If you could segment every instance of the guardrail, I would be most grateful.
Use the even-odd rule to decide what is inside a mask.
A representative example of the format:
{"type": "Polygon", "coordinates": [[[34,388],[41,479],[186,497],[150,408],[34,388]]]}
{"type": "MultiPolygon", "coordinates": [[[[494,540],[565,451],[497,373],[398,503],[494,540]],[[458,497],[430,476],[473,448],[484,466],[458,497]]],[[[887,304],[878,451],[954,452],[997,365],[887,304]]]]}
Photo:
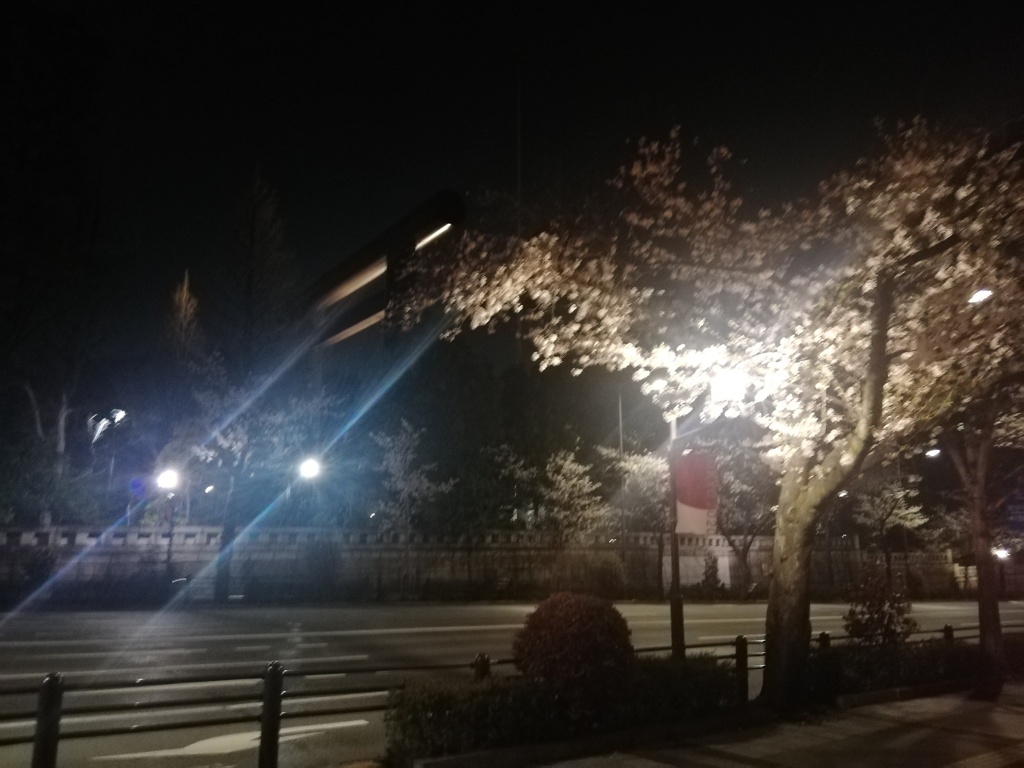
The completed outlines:
{"type": "MultiPolygon", "coordinates": [[[[476,680],[487,678],[494,667],[514,665],[513,658],[492,659],[481,652],[471,662],[431,665],[400,665],[374,668],[358,666],[319,668],[313,663],[289,670],[276,661],[250,674],[204,677],[142,678],[126,683],[96,682],[68,683],[60,673],[47,674],[40,687],[0,688],[0,697],[37,696],[35,708],[0,714],[0,723],[35,723],[33,735],[0,738],[0,746],[33,743],[31,768],[56,768],[60,738],[107,736],[249,722],[261,724],[257,768],[276,768],[282,719],[385,711],[386,703],[335,706],[316,706],[317,700],[343,696],[384,696],[404,685],[404,679],[392,685],[331,685],[331,678],[361,674],[374,675],[426,673],[444,671],[470,671],[476,680]],[[138,722],[108,727],[80,728],[61,733],[62,718],[67,717],[196,709],[204,707],[236,708],[234,712],[200,717],[192,715],[155,722],[138,722]],[[222,688],[251,688],[247,691],[226,692],[222,690],[210,695],[164,696],[156,700],[114,704],[64,705],[66,694],[77,698],[84,694],[111,695],[151,689],[168,693],[172,687],[186,688],[191,684],[221,684],[222,688]],[[284,709],[285,701],[315,706],[284,709]],[[298,683],[293,689],[284,687],[288,678],[298,683]]],[[[749,638],[739,634],[732,643],[706,643],[686,645],[687,652],[711,652],[715,658],[733,662],[736,678],[736,701],[742,706],[749,702],[749,672],[764,669],[764,637],[749,638]],[[751,651],[751,646],[761,646],[761,651],[751,651]],[[728,653],[713,653],[724,648],[728,653]]],[[[971,626],[960,629],[974,634],[955,634],[952,626],[947,624],[940,630],[921,630],[913,635],[941,635],[946,641],[978,639],[977,627],[971,626]]],[[[813,639],[823,648],[848,638],[823,632],[813,639]]],[[[668,653],[672,650],[670,645],[636,649],[637,654],[668,653]]],[[[1024,628],[1024,623],[1004,626],[1003,629],[1024,628]]]]}

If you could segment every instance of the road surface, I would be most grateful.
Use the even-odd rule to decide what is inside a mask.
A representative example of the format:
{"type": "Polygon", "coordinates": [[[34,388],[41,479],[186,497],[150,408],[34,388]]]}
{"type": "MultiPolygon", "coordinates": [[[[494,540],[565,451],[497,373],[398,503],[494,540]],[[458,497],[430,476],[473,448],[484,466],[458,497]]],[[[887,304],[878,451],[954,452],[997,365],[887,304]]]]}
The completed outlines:
{"type": "MultiPolygon", "coordinates": [[[[167,722],[171,719],[249,718],[233,724],[110,736],[62,738],[58,765],[68,768],[128,765],[164,768],[253,766],[258,742],[259,676],[271,659],[280,660],[289,671],[349,670],[349,674],[287,679],[286,711],[296,713],[324,707],[351,711],[327,716],[284,719],[280,766],[326,766],[379,756],[383,746],[383,693],[375,693],[415,673],[359,673],[354,670],[461,663],[466,668],[433,673],[470,676],[469,663],[480,652],[502,660],[511,656],[512,636],[533,608],[533,604],[413,605],[261,608],[240,605],[147,612],[33,612],[9,614],[0,619],[0,691],[37,686],[48,672],[61,671],[70,687],[86,685],[96,688],[138,680],[191,678],[170,686],[67,693],[64,707],[135,705],[133,711],[65,716],[61,733],[167,722]],[[145,709],[147,703],[172,697],[191,701],[229,695],[234,701],[191,704],[169,711],[145,709]],[[241,677],[218,685],[194,678],[241,677]],[[341,688],[358,691],[345,695],[325,692],[341,688]]],[[[687,644],[728,643],[740,634],[756,637],[764,632],[764,604],[686,605],[685,622],[687,644]]],[[[620,604],[637,648],[664,646],[670,642],[666,604],[620,604]]],[[[948,622],[956,628],[976,625],[976,606],[968,601],[916,604],[913,614],[924,629],[938,629],[948,622]]],[[[813,631],[841,634],[844,605],[814,604],[811,611],[813,631]]],[[[33,710],[35,694],[0,695],[0,716],[33,710]]],[[[29,765],[32,745],[0,747],[0,766],[29,765]]],[[[0,721],[0,740],[32,733],[32,720],[0,721]]],[[[1024,603],[1005,603],[1002,612],[1004,623],[1024,622],[1024,603]]]]}

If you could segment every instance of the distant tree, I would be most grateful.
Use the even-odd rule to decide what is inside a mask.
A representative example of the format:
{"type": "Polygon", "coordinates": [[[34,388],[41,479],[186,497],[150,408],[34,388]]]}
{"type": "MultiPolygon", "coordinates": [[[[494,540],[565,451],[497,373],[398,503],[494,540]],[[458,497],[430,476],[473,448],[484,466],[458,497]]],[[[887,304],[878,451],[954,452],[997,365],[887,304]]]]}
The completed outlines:
{"type": "Polygon", "coordinates": [[[539,527],[553,530],[561,541],[567,543],[598,530],[610,530],[609,510],[599,492],[600,487],[590,476],[590,467],[580,462],[571,452],[562,450],[552,455],[545,466],[541,482],[541,493],[542,503],[539,527]]]}
{"type": "Polygon", "coordinates": [[[264,177],[257,172],[240,205],[237,246],[220,283],[220,289],[201,303],[189,271],[173,292],[167,328],[169,338],[187,383],[177,394],[178,421],[171,439],[158,454],[158,465],[176,465],[186,472],[182,513],[186,519],[225,524],[225,541],[231,541],[238,526],[258,518],[305,524],[324,519],[314,510],[298,508],[311,499],[289,493],[299,463],[307,453],[320,451],[329,425],[338,418],[336,401],[314,380],[303,334],[307,329],[297,311],[299,294],[292,256],[285,242],[284,221],[278,210],[277,196],[264,177]]]}
{"type": "Polygon", "coordinates": [[[601,483],[608,510],[614,521],[616,510],[621,511],[623,527],[628,531],[641,532],[665,532],[668,527],[669,514],[668,466],[664,455],[628,451],[621,454],[615,449],[602,447],[597,450],[601,461],[607,468],[603,475],[609,479],[601,483]]]}
{"type": "Polygon", "coordinates": [[[528,526],[550,531],[556,534],[558,541],[565,544],[598,530],[614,530],[610,511],[600,492],[600,485],[590,477],[591,467],[579,461],[571,451],[561,450],[549,455],[541,467],[535,467],[505,445],[498,453],[500,472],[515,484],[519,498],[524,503],[517,511],[517,516],[528,526]]]}
{"type": "Polygon", "coordinates": [[[871,538],[882,550],[885,561],[885,577],[889,590],[893,588],[891,533],[898,529],[908,531],[916,529],[928,521],[928,517],[922,513],[922,505],[914,503],[917,491],[896,479],[887,479],[868,489],[856,494],[854,520],[869,530],[871,538]]]}
{"type": "Polygon", "coordinates": [[[93,399],[87,393],[111,335],[110,289],[118,274],[101,203],[98,167],[104,144],[93,96],[101,61],[99,42],[83,28],[48,8],[25,6],[6,16],[4,86],[0,95],[0,257],[5,269],[0,285],[0,401],[9,417],[7,440],[20,440],[19,450],[38,463],[32,472],[13,475],[22,519],[32,507],[36,525],[68,518],[76,495],[83,509],[97,505],[90,483],[89,436],[83,426],[93,399]]]}
{"type": "Polygon", "coordinates": [[[433,506],[455,486],[455,480],[436,480],[432,478],[436,465],[422,460],[420,449],[423,432],[404,419],[396,433],[375,433],[372,437],[381,450],[381,461],[377,468],[382,478],[381,487],[382,493],[375,510],[376,525],[386,530],[407,531],[411,529],[422,530],[427,522],[433,506]]]}

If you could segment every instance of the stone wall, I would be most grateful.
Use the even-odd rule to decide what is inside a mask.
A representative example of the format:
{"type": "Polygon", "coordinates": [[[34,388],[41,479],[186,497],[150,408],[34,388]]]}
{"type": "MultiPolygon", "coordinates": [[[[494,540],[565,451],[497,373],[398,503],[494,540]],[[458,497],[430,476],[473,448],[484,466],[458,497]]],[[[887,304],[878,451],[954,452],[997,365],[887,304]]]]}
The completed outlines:
{"type": "MultiPolygon", "coordinates": [[[[587,589],[612,596],[659,599],[670,578],[668,535],[630,533],[622,540],[595,537],[572,546],[560,546],[551,535],[540,532],[493,532],[475,536],[449,537],[407,533],[378,533],[319,528],[268,528],[243,531],[231,549],[229,594],[236,600],[287,600],[427,598],[534,598],[559,589],[587,589]]],[[[0,588],[9,594],[43,588],[43,597],[73,601],[118,593],[133,594],[143,585],[150,590],[186,588],[190,600],[212,600],[222,533],[219,527],[79,529],[57,528],[0,531],[0,588]]],[[[948,555],[914,552],[906,554],[893,554],[894,581],[918,597],[942,597],[973,588],[971,573],[955,565],[948,555]]],[[[821,541],[813,556],[812,591],[819,597],[842,595],[867,568],[883,567],[880,553],[858,548],[855,540],[841,539],[828,548],[821,541]]],[[[736,558],[722,536],[680,535],[680,573],[683,586],[701,581],[708,552],[718,559],[720,579],[728,586],[740,583],[736,558]]],[[[750,552],[752,581],[762,591],[770,576],[771,538],[757,539],[750,552]]],[[[1017,597],[1024,588],[1024,574],[1008,563],[1003,570],[1008,593],[1017,597]]]]}

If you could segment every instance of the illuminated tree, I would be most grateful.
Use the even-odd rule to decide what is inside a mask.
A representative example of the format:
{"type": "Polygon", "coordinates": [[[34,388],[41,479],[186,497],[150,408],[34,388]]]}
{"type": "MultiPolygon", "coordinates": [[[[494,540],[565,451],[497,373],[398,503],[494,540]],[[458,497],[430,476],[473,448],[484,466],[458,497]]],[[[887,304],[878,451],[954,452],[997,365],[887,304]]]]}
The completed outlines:
{"type": "Polygon", "coordinates": [[[888,455],[918,436],[921,425],[941,423],[978,387],[1012,367],[1017,348],[1010,335],[1020,324],[996,323],[1002,335],[994,335],[973,319],[980,308],[966,302],[980,287],[1007,293],[1000,317],[1021,305],[1022,266],[1008,255],[1024,225],[1024,190],[1019,149],[981,131],[945,134],[918,120],[882,136],[878,154],[823,182],[814,200],[754,211],[735,194],[725,174],[729,152],[712,153],[708,183],[692,188],[681,180],[688,170],[679,138],[640,144],[637,158],[615,179],[621,220],[587,229],[585,220],[558,223],[521,239],[470,234],[452,259],[418,265],[441,291],[426,291],[407,304],[407,320],[440,299],[459,327],[481,327],[518,313],[539,364],[631,368],[670,418],[698,409],[703,420],[746,413],[766,429],[770,439],[762,458],[778,471],[780,486],[768,611],[764,698],[779,709],[797,706],[808,652],[810,555],[816,524],[824,504],[855,476],[868,458],[888,455]],[[956,348],[939,338],[952,323],[965,331],[956,348]]]}

